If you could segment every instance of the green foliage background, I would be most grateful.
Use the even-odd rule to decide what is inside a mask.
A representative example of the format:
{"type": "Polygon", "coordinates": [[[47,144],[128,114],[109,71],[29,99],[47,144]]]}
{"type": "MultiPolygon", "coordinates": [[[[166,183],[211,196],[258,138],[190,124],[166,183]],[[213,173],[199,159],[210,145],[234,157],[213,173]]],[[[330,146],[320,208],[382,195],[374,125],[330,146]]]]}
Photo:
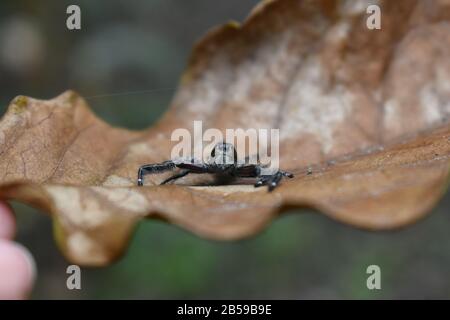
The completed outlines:
{"type": "MultiPolygon", "coordinates": [[[[109,268],[82,270],[82,291],[66,290],[66,263],[53,243],[50,219],[26,206],[14,204],[19,220],[18,240],[30,249],[37,260],[38,278],[32,297],[37,299],[52,298],[285,298],[450,298],[450,197],[446,196],[430,217],[413,226],[394,232],[371,233],[351,228],[304,210],[285,215],[261,234],[251,239],[229,243],[207,241],[160,222],[148,221],[139,225],[127,256],[109,268]],[[369,291],[366,287],[366,268],[371,264],[380,265],[382,272],[382,291],[369,291]]],[[[13,97],[20,94],[41,98],[51,98],[71,87],[87,98],[94,111],[112,124],[137,129],[144,128],[156,120],[169,104],[193,43],[211,27],[232,19],[242,20],[258,0],[239,0],[215,1],[209,0],[61,1],[1,0],[0,5],[0,102],[3,111],[13,97]],[[82,31],[70,31],[65,28],[66,8],[70,4],[79,4],[82,10],[82,31]]]]}

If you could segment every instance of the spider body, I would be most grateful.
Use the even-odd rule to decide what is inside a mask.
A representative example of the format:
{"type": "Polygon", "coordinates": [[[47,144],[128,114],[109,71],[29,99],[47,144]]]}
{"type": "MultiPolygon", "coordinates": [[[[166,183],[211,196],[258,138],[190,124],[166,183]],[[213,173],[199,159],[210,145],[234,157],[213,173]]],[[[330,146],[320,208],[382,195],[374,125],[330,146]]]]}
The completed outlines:
{"type": "Polygon", "coordinates": [[[137,182],[139,186],[143,186],[143,177],[147,174],[154,174],[179,168],[183,170],[160,183],[165,184],[169,182],[183,177],[191,173],[196,174],[205,173],[232,178],[258,178],[254,187],[268,186],[269,191],[272,191],[279,183],[283,177],[293,178],[293,174],[280,170],[271,175],[263,175],[261,166],[257,164],[237,164],[237,153],[233,145],[228,143],[219,143],[213,148],[209,161],[205,163],[195,163],[194,160],[183,162],[175,162],[171,160],[156,164],[149,164],[141,166],[138,171],[138,178],[137,182]]]}

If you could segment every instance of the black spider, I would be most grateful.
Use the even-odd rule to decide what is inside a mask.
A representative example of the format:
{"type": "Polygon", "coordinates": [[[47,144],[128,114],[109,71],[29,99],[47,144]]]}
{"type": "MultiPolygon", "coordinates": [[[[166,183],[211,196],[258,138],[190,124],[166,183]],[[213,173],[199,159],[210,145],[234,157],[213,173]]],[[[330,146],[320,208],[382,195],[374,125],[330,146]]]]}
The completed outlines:
{"type": "Polygon", "coordinates": [[[271,175],[262,175],[262,166],[253,164],[237,164],[237,153],[233,145],[228,143],[219,143],[212,149],[211,156],[209,163],[195,163],[193,159],[191,161],[178,163],[170,160],[157,164],[149,164],[141,166],[138,171],[138,186],[143,186],[143,176],[146,174],[152,174],[180,168],[185,169],[160,183],[165,184],[169,182],[185,176],[190,173],[207,173],[230,177],[231,178],[245,177],[246,178],[259,178],[254,186],[259,187],[266,185],[271,192],[279,183],[283,177],[294,178],[293,174],[280,170],[271,175]]]}

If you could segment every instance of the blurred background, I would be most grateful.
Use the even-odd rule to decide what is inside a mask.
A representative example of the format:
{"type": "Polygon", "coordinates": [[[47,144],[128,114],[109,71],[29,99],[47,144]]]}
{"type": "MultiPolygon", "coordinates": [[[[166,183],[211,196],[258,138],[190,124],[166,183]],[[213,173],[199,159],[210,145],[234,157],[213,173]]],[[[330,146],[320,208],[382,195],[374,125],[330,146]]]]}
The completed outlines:
{"type": "MultiPolygon", "coordinates": [[[[358,230],[337,223],[321,215],[304,210],[289,211],[258,236],[238,242],[215,242],[204,240],[161,222],[147,221],[140,224],[126,256],[110,267],[99,269],[82,269],[82,290],[69,291],[66,287],[66,263],[53,243],[51,221],[43,213],[20,204],[14,204],[19,222],[18,241],[30,249],[37,261],[38,279],[31,298],[40,299],[161,298],[256,298],[308,299],[323,298],[366,299],[389,298],[450,298],[450,197],[448,193],[431,215],[417,224],[398,231],[375,233],[358,230]],[[382,290],[369,291],[366,286],[366,268],[372,264],[380,265],[382,274],[382,290]]],[[[134,129],[144,128],[156,120],[169,105],[193,43],[212,27],[233,20],[242,21],[258,0],[231,0],[223,1],[201,0],[65,1],[1,0],[0,5],[0,104],[2,113],[13,98],[19,94],[48,99],[70,88],[82,93],[97,114],[112,124],[134,129]],[[70,32],[66,27],[66,7],[71,4],[79,4],[82,12],[82,30],[70,32]]]]}

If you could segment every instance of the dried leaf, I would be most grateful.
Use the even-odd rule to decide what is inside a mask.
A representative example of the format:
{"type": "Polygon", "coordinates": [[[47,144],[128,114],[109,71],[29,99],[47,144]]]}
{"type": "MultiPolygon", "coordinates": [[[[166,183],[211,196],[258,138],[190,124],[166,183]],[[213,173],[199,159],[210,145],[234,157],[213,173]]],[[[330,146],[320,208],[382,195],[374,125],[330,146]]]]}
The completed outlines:
{"type": "Polygon", "coordinates": [[[337,220],[360,227],[378,230],[396,228],[415,221],[429,212],[445,192],[449,170],[450,144],[450,5],[448,1],[403,0],[378,2],[382,10],[382,30],[369,30],[366,26],[366,1],[313,1],[279,0],[266,1],[257,8],[242,26],[230,24],[214,30],[197,44],[171,108],[157,124],[148,130],[136,132],[111,127],[93,115],[82,98],[70,91],[48,102],[20,96],[14,100],[0,123],[0,196],[36,206],[50,213],[54,220],[56,238],[68,260],[85,265],[105,265],[121,254],[136,223],[144,217],[160,218],[204,237],[218,239],[233,239],[252,235],[268,225],[275,216],[289,207],[312,207],[337,220]],[[196,186],[187,178],[174,185],[157,186],[165,175],[148,177],[149,187],[135,186],[137,168],[142,164],[162,161],[170,158],[170,135],[174,128],[192,128],[193,120],[202,120],[205,128],[281,128],[281,167],[296,173],[296,178],[285,182],[272,193],[248,185],[196,186]]]}

